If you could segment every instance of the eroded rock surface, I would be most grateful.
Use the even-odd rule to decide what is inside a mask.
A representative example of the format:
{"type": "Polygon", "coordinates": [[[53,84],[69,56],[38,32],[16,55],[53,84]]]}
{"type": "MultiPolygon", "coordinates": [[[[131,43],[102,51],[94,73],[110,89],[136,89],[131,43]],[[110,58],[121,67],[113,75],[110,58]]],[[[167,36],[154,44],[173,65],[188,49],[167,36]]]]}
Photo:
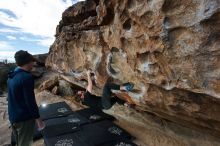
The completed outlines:
{"type": "Polygon", "coordinates": [[[96,73],[98,91],[95,93],[99,94],[107,78],[112,77],[119,83],[130,81],[135,84],[135,90],[128,93],[134,103],[143,110],[151,112],[159,116],[185,126],[197,129],[216,136],[220,136],[220,27],[220,1],[217,0],[123,0],[89,0],[84,2],[80,2],[67,9],[63,14],[62,19],[57,27],[56,34],[56,39],[50,49],[49,55],[46,62],[46,66],[52,69],[76,79],[80,83],[86,69],[91,69],[96,73]]]}

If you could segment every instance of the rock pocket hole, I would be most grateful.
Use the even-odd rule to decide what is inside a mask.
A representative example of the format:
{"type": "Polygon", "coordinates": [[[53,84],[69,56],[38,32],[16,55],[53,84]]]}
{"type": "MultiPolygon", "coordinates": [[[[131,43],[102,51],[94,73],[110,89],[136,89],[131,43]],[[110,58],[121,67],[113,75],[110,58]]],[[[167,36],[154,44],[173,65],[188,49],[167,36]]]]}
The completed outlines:
{"type": "Polygon", "coordinates": [[[117,75],[117,72],[113,69],[111,65],[112,61],[112,55],[110,55],[108,61],[108,67],[107,65],[108,69],[108,72],[112,75],[117,75]]]}
{"type": "Polygon", "coordinates": [[[111,53],[118,52],[119,52],[119,49],[115,47],[112,47],[111,52],[111,53]]]}
{"type": "Polygon", "coordinates": [[[123,29],[128,30],[132,29],[131,28],[131,19],[129,19],[125,21],[123,25],[123,29]]]}
{"type": "Polygon", "coordinates": [[[134,0],[128,0],[128,4],[127,2],[128,6],[128,8],[132,8],[132,7],[136,6],[136,1],[134,0]]]}

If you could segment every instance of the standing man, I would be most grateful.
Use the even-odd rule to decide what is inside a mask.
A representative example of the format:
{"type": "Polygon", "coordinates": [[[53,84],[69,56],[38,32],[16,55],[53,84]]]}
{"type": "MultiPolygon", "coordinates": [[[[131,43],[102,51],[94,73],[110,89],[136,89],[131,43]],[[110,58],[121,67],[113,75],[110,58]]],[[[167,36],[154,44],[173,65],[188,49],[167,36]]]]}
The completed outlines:
{"type": "Polygon", "coordinates": [[[34,80],[30,72],[32,70],[35,60],[33,56],[26,51],[21,50],[17,52],[16,52],[14,57],[17,65],[17,68],[13,71],[9,73],[8,78],[7,85],[8,83],[8,108],[9,118],[16,141],[17,146],[31,146],[33,139],[34,129],[35,125],[35,121],[39,129],[44,129],[45,125],[40,118],[37,104],[36,103],[34,91],[34,80]]]}

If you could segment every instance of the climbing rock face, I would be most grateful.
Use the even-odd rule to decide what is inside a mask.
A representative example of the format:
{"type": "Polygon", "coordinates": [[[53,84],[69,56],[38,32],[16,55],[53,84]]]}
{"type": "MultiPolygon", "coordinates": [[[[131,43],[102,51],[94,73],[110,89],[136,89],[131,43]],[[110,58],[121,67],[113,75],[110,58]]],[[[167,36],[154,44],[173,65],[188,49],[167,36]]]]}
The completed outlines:
{"type": "Polygon", "coordinates": [[[76,78],[84,76],[86,69],[90,69],[95,72],[97,81],[96,84],[101,89],[108,77],[112,77],[119,83],[130,81],[135,84],[135,89],[127,94],[134,103],[143,110],[151,112],[166,119],[176,122],[183,125],[205,131],[215,135],[220,135],[220,26],[220,0],[110,0],[88,0],[76,4],[70,7],[63,13],[62,18],[56,30],[56,39],[50,49],[49,55],[46,61],[46,66],[61,73],[76,78]]]}

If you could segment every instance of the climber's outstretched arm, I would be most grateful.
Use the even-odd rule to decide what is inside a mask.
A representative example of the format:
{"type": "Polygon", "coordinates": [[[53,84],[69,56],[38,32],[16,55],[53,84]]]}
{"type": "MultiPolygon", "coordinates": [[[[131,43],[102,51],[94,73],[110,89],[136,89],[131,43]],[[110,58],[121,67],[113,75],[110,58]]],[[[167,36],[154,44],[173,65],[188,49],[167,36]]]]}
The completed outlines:
{"type": "Polygon", "coordinates": [[[91,71],[89,70],[86,72],[87,74],[88,85],[86,90],[90,93],[92,92],[93,83],[92,82],[91,75],[91,71]]]}

